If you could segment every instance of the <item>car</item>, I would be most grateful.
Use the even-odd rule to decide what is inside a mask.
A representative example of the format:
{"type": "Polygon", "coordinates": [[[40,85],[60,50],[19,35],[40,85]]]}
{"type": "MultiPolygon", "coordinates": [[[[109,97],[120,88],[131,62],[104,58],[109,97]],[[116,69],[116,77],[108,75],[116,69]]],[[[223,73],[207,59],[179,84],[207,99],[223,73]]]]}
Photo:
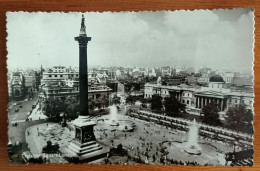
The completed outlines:
{"type": "Polygon", "coordinates": [[[16,107],[15,112],[19,112],[19,108],[17,108],[16,107]]]}
{"type": "Polygon", "coordinates": [[[18,107],[22,108],[24,106],[21,105],[18,107]]]}
{"type": "Polygon", "coordinates": [[[20,105],[21,103],[22,102],[18,102],[17,105],[20,105]]]}

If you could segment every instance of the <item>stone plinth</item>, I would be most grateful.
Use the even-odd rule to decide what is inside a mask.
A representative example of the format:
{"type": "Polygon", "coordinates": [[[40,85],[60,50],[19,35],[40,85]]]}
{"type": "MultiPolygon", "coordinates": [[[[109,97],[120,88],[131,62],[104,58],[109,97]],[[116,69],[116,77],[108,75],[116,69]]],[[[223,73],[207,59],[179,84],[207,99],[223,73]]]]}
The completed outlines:
{"type": "Polygon", "coordinates": [[[68,147],[62,148],[60,150],[61,154],[62,153],[66,159],[71,160],[77,162],[89,162],[102,158],[106,157],[109,151],[100,146],[96,141],[95,135],[94,134],[93,127],[96,125],[94,121],[90,120],[89,116],[78,116],[80,117],[73,122],[75,126],[75,139],[70,143],[68,147]]]}

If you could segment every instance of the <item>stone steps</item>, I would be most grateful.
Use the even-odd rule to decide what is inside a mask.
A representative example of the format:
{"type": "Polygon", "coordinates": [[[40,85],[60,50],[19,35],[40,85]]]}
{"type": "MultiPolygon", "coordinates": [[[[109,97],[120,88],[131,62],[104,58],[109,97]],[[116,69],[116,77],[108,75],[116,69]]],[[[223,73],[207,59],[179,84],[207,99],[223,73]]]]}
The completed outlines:
{"type": "Polygon", "coordinates": [[[69,146],[69,148],[75,149],[75,152],[80,152],[93,148],[100,146],[96,143],[97,144],[94,144],[87,146],[82,147],[78,146],[75,144],[71,143],[69,146]]]}
{"type": "Polygon", "coordinates": [[[94,141],[86,142],[88,143],[81,144],[75,141],[74,141],[69,144],[68,149],[72,152],[78,155],[79,156],[80,156],[93,152],[97,151],[102,149],[102,147],[100,147],[98,143],[94,141]]]}

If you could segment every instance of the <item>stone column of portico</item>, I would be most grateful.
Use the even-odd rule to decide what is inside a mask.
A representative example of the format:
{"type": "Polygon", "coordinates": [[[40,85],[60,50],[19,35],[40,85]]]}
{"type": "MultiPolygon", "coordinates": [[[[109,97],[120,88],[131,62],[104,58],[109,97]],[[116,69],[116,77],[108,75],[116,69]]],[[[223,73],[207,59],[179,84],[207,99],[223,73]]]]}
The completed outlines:
{"type": "Polygon", "coordinates": [[[198,95],[198,108],[200,108],[200,97],[198,95]]]}
{"type": "Polygon", "coordinates": [[[203,107],[203,97],[201,97],[201,102],[200,100],[201,104],[201,110],[203,107]]]}
{"type": "Polygon", "coordinates": [[[221,112],[221,99],[218,99],[218,103],[217,104],[219,105],[220,109],[221,112]]]}
{"type": "Polygon", "coordinates": [[[196,95],[196,108],[198,108],[198,97],[196,95]]]}
{"type": "Polygon", "coordinates": [[[225,99],[221,99],[221,111],[224,111],[223,107],[223,103],[225,102],[223,102],[224,100],[225,99]]]}
{"type": "Polygon", "coordinates": [[[209,98],[209,103],[211,103],[211,98],[209,98]]]}
{"type": "Polygon", "coordinates": [[[204,97],[201,97],[201,110],[203,108],[204,104],[204,97]]]}

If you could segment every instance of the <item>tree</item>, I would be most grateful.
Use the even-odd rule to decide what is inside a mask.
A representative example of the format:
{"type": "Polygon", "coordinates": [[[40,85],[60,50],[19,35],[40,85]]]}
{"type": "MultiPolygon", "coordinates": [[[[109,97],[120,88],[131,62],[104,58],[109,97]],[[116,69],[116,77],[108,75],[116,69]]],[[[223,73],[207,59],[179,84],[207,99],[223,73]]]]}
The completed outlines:
{"type": "Polygon", "coordinates": [[[122,102],[120,102],[120,96],[119,98],[116,94],[112,99],[112,104],[118,105],[122,102]]]}
{"type": "Polygon", "coordinates": [[[126,103],[130,104],[134,104],[135,100],[133,96],[132,95],[128,95],[130,96],[127,96],[126,101],[126,103]]]}
{"type": "Polygon", "coordinates": [[[130,92],[132,89],[132,83],[128,82],[127,81],[124,85],[125,90],[126,92],[130,92]]]}
{"type": "Polygon", "coordinates": [[[226,114],[227,115],[227,119],[226,119],[228,123],[229,123],[234,127],[241,131],[246,132],[252,133],[253,129],[252,124],[253,119],[253,115],[252,110],[248,110],[245,105],[239,104],[241,105],[236,105],[232,107],[229,107],[229,108],[226,114]]]}
{"type": "Polygon", "coordinates": [[[164,105],[165,107],[165,111],[168,116],[170,116],[175,117],[180,116],[180,112],[183,111],[185,111],[185,104],[180,103],[175,97],[165,97],[164,105]]]}
{"type": "Polygon", "coordinates": [[[219,109],[219,104],[218,104],[214,102],[210,103],[206,105],[202,108],[202,112],[204,115],[202,118],[202,122],[204,122],[204,123],[217,126],[218,125],[222,125],[222,124],[219,118],[219,113],[217,112],[221,111],[219,109]]]}
{"type": "Polygon", "coordinates": [[[50,118],[55,122],[57,122],[61,121],[62,118],[61,115],[63,113],[66,111],[65,107],[66,107],[65,103],[59,98],[55,98],[49,97],[51,98],[46,99],[43,104],[44,104],[43,107],[43,113],[50,118]]]}
{"type": "Polygon", "coordinates": [[[137,83],[133,83],[133,88],[134,86],[133,90],[138,91],[140,91],[141,85],[141,83],[139,82],[135,82],[137,83]]]}
{"type": "Polygon", "coordinates": [[[43,113],[55,122],[60,122],[63,118],[67,119],[72,120],[77,118],[79,114],[79,102],[77,98],[73,97],[59,98],[55,98],[49,97],[51,98],[47,98],[43,103],[43,113]]]}
{"type": "Polygon", "coordinates": [[[67,119],[72,120],[76,119],[79,115],[79,100],[77,98],[73,97],[66,97],[65,101],[64,102],[66,107],[64,112],[66,120],[67,119]]]}
{"type": "Polygon", "coordinates": [[[162,97],[158,95],[153,95],[151,101],[151,109],[154,110],[160,111],[161,110],[163,106],[162,101],[162,97]]]}
{"type": "Polygon", "coordinates": [[[109,105],[109,101],[107,97],[106,96],[102,96],[99,98],[99,102],[102,104],[100,104],[102,109],[106,108],[104,107],[107,106],[109,105]]]}

